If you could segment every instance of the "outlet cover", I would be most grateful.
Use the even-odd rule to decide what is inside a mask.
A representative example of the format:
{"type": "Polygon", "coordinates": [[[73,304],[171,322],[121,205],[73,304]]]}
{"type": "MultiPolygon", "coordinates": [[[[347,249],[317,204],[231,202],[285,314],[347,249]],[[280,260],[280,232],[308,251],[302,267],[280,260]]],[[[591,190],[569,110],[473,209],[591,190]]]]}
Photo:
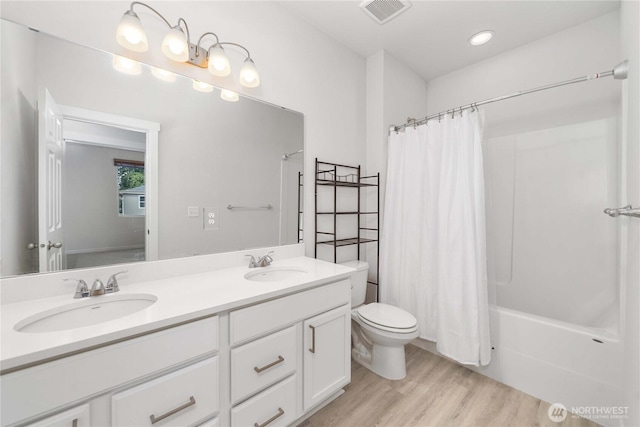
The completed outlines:
{"type": "Polygon", "coordinates": [[[187,213],[188,217],[198,217],[199,215],[199,207],[193,207],[191,206],[187,208],[187,213]]]}
{"type": "Polygon", "coordinates": [[[213,207],[204,207],[203,210],[203,226],[204,230],[218,230],[219,224],[218,209],[213,207]]]}

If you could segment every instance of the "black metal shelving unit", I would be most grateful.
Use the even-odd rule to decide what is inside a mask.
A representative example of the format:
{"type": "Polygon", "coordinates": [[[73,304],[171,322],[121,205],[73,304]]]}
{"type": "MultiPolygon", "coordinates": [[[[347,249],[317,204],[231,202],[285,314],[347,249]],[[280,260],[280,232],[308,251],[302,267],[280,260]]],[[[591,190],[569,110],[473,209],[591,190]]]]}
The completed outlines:
{"type": "MultiPolygon", "coordinates": [[[[361,176],[361,166],[352,166],[320,161],[316,158],[315,168],[315,241],[314,255],[317,259],[319,245],[328,245],[333,247],[333,262],[337,262],[338,256],[338,248],[348,246],[357,245],[357,259],[361,259],[361,252],[360,248],[362,244],[375,243],[377,251],[376,266],[376,277],[379,282],[379,254],[380,250],[378,241],[380,225],[379,213],[380,209],[380,174],[368,176],[361,176]],[[357,208],[353,210],[337,211],[338,188],[352,188],[357,190],[357,208]],[[352,237],[337,239],[338,216],[351,215],[357,217],[357,230],[352,237]],[[376,187],[377,207],[376,211],[361,211],[361,204],[362,189],[366,187],[376,187]],[[332,190],[333,204],[333,209],[328,211],[318,211],[319,188],[328,187],[332,190]],[[333,216],[332,230],[322,231],[318,229],[319,218],[325,216],[333,216]],[[362,226],[362,219],[364,215],[376,215],[375,228],[362,226]],[[376,238],[362,237],[362,233],[376,233],[376,238]]],[[[377,286],[380,283],[368,282],[377,286]]]]}

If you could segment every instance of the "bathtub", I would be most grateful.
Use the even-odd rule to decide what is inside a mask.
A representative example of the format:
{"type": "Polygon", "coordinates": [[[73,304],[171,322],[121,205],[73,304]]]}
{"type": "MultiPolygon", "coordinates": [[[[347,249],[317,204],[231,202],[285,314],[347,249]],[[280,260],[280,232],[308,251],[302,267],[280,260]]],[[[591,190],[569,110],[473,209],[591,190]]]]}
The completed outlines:
{"type": "MultiPolygon", "coordinates": [[[[568,410],[606,426],[619,426],[623,424],[619,417],[594,414],[597,410],[591,408],[607,408],[620,407],[623,403],[623,390],[617,386],[622,383],[623,346],[612,331],[584,327],[500,307],[491,307],[490,311],[492,354],[491,364],[483,367],[467,366],[475,371],[549,403],[562,403],[568,410]]],[[[437,354],[435,343],[419,339],[412,343],[437,354]]]]}

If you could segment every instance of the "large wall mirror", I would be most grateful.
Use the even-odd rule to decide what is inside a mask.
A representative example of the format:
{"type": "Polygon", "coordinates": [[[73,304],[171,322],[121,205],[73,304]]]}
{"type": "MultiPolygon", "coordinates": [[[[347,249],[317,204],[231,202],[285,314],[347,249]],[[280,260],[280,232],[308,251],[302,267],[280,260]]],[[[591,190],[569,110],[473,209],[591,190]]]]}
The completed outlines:
{"type": "Polygon", "coordinates": [[[165,259],[295,243],[301,241],[301,178],[303,170],[303,115],[285,108],[230,93],[224,100],[219,89],[207,85],[195,89],[194,80],[138,63],[120,64],[114,55],[56,38],[1,19],[1,90],[1,276],[7,276],[157,259],[165,259]]]}

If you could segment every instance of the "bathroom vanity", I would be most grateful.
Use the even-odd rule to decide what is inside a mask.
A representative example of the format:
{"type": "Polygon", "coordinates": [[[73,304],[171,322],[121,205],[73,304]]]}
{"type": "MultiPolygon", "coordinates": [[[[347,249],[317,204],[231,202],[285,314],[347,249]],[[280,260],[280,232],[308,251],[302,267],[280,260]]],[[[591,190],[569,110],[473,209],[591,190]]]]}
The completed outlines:
{"type": "MultiPolygon", "coordinates": [[[[37,313],[60,313],[54,308],[84,303],[70,295],[22,301],[2,306],[2,375],[0,379],[2,405],[1,426],[145,426],[284,426],[292,424],[341,393],[341,388],[350,382],[350,268],[304,257],[277,260],[272,266],[255,269],[236,267],[133,284],[122,278],[119,293],[86,298],[99,310],[114,297],[126,300],[142,295],[151,295],[157,299],[147,307],[121,317],[91,325],[44,332],[17,331],[26,319],[47,319],[37,313]]],[[[45,329],[49,327],[48,320],[39,320],[45,329]]]]}

